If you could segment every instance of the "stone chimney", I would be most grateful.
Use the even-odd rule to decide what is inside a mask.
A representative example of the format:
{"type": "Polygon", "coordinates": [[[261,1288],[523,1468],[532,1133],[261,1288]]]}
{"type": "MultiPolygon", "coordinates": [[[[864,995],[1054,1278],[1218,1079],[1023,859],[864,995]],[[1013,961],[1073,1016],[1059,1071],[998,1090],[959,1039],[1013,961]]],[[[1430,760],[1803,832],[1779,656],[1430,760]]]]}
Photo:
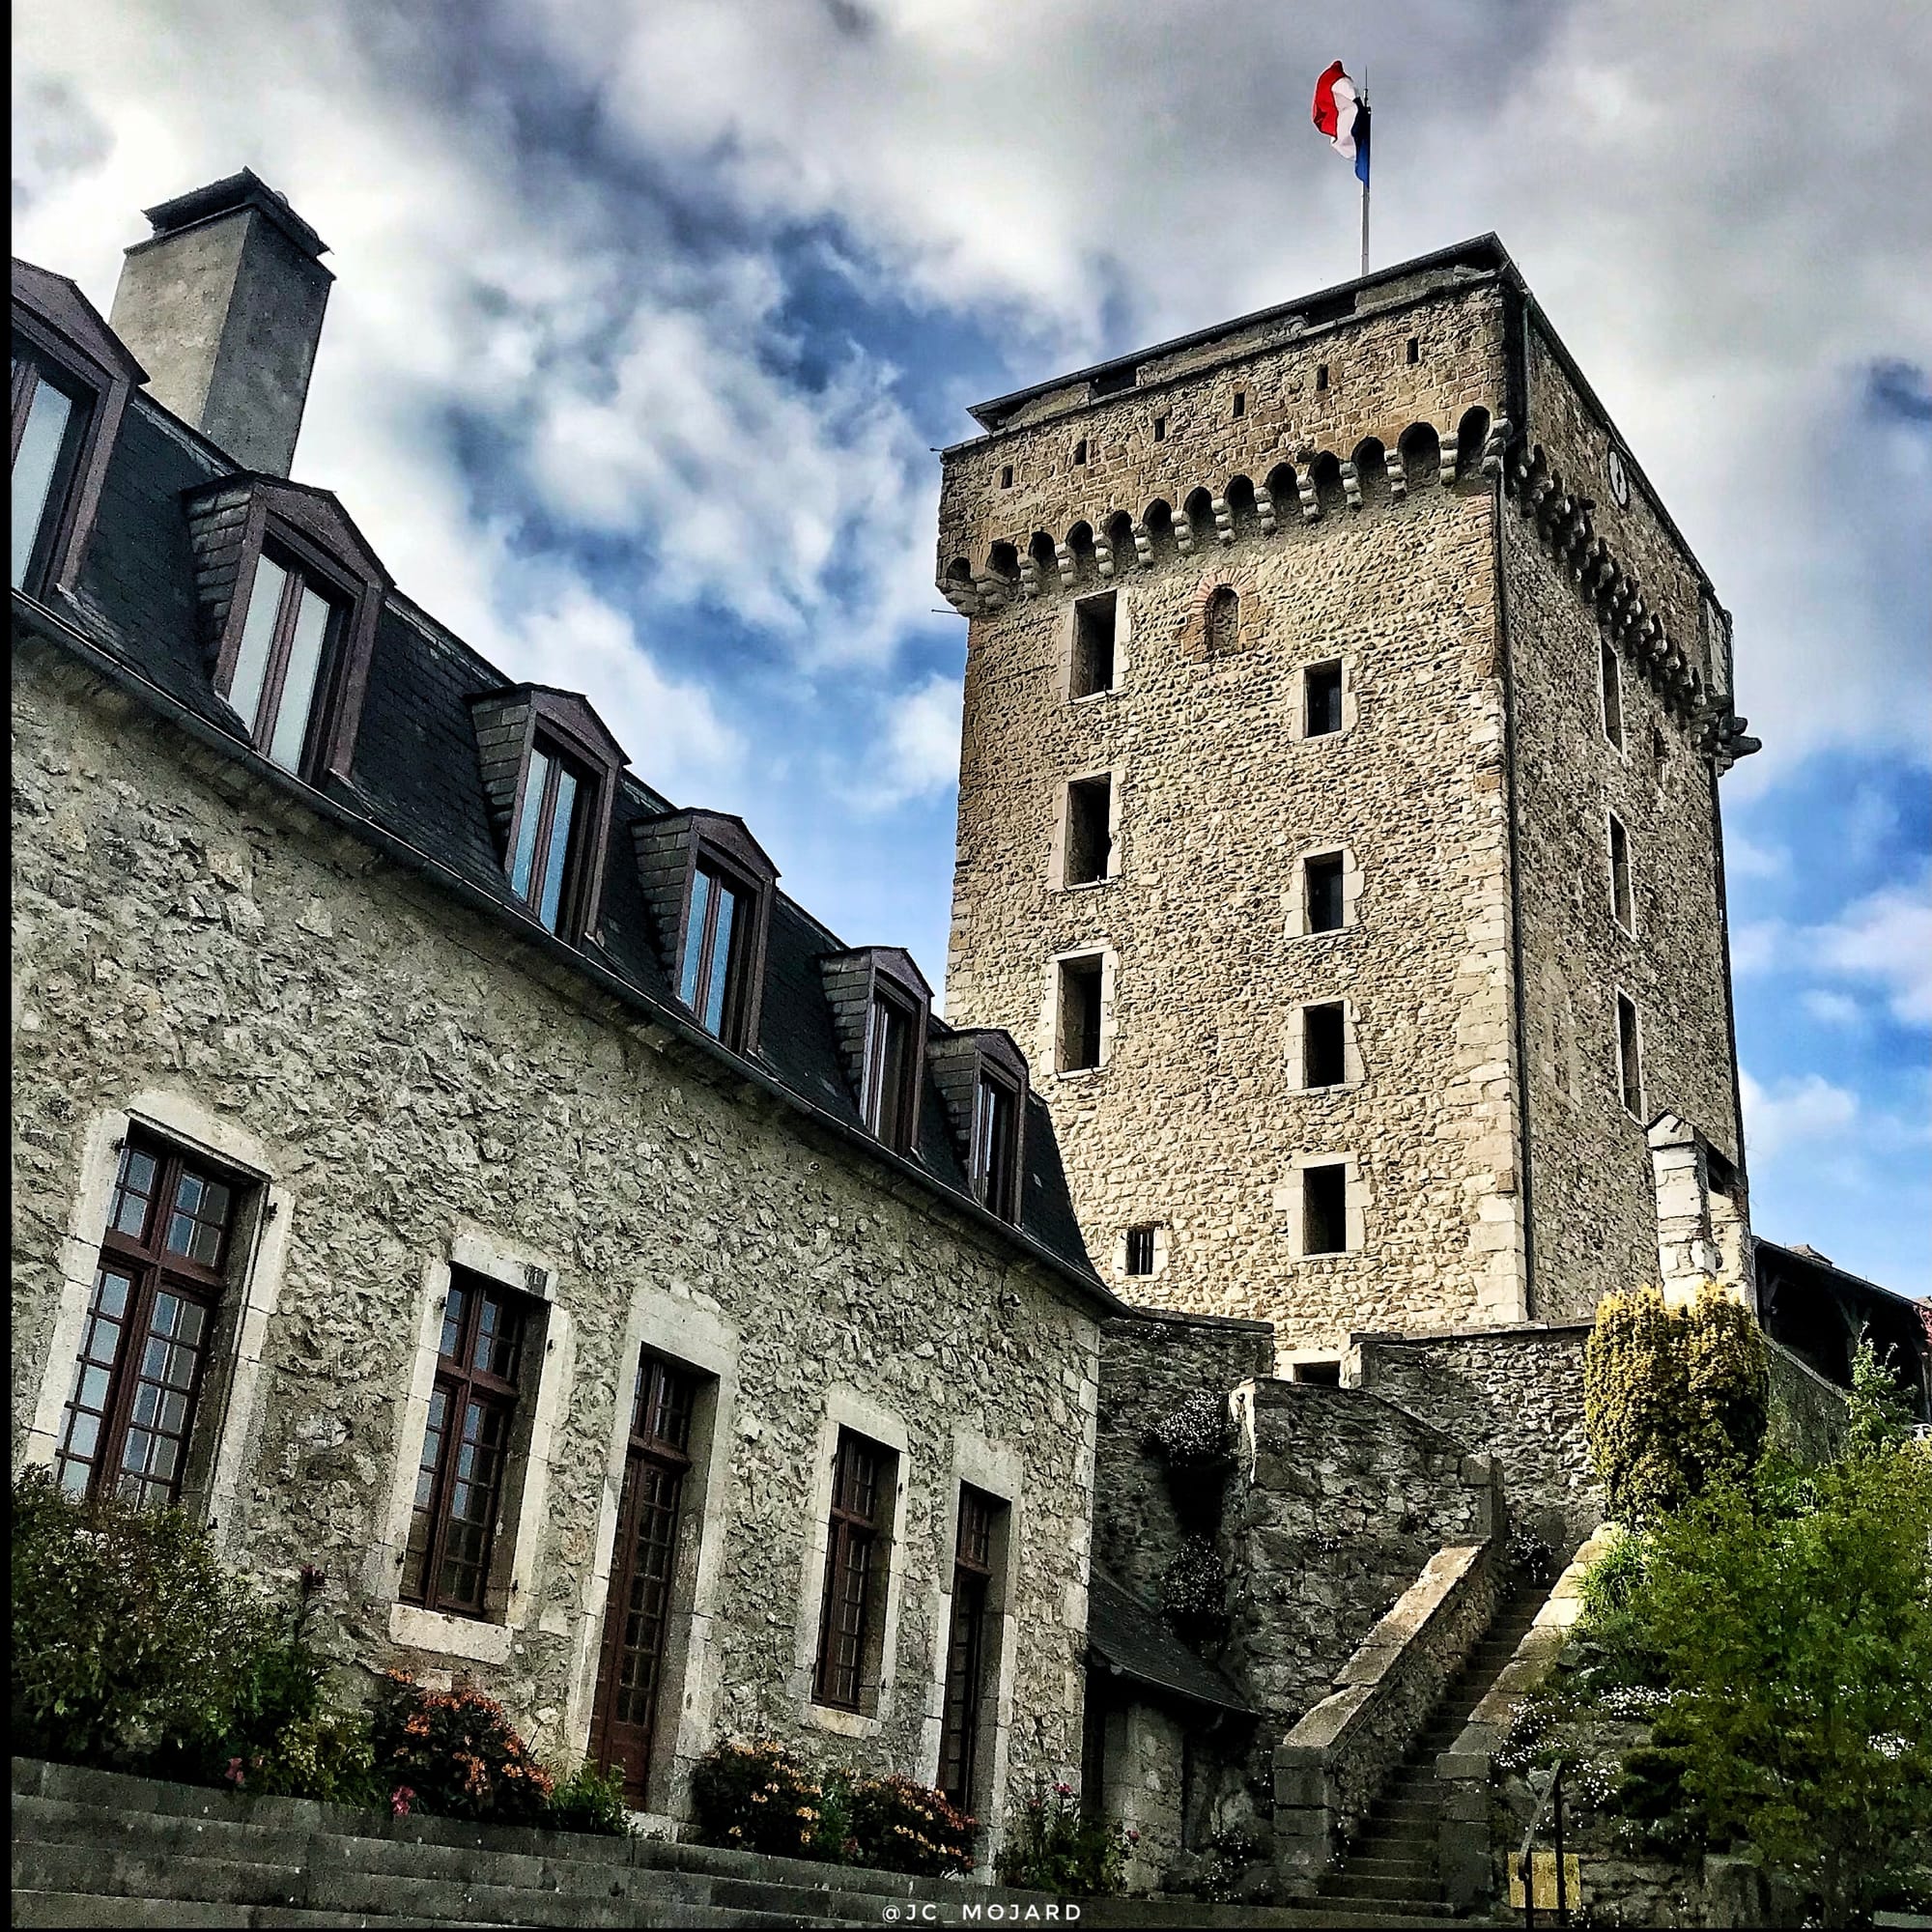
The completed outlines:
{"type": "Polygon", "coordinates": [[[145,211],[154,235],[128,249],[113,305],[110,326],[150,373],[148,388],[157,400],[199,429],[243,468],[288,476],[332,276],[318,261],[327,245],[279,195],[247,169],[145,211]]]}

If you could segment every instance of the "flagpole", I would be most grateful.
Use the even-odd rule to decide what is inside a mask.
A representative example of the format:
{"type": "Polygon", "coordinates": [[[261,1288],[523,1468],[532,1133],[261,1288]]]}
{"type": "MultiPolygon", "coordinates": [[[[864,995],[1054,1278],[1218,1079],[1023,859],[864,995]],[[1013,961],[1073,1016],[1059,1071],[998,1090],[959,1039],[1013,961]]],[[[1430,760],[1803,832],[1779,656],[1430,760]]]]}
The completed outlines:
{"type": "MultiPolygon", "coordinates": [[[[1365,278],[1369,271],[1370,246],[1370,181],[1364,178],[1361,196],[1361,242],[1360,273],[1365,278]]],[[[1364,111],[1369,105],[1367,71],[1364,66],[1359,99],[1364,111]]]]}

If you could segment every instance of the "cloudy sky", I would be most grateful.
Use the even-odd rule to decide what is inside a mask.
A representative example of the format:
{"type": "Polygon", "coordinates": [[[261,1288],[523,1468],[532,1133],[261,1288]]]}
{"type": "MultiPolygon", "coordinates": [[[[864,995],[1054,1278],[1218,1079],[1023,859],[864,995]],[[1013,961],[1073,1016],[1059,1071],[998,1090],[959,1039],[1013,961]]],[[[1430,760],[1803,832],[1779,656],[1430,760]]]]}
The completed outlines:
{"type": "Polygon", "coordinates": [[[1755,1223],[1894,1286],[1932,1289],[1932,12],[1915,0],[1409,0],[1402,6],[1267,0],[20,0],[14,17],[14,251],[75,277],[104,309],[142,206],[251,164],[325,235],[337,277],[296,474],[338,490],[406,589],[512,671],[587,690],[646,777],[677,797],[746,813],[799,895],[852,940],[910,943],[936,984],[944,970],[963,628],[931,591],[937,446],[971,434],[967,402],[1346,277],[1355,261],[1353,180],[1307,126],[1313,76],[1336,56],[1369,78],[1377,107],[1377,259],[1384,263],[1493,228],[1512,250],[1735,611],[1740,705],[1768,748],[1724,781],[1755,1223]]]}

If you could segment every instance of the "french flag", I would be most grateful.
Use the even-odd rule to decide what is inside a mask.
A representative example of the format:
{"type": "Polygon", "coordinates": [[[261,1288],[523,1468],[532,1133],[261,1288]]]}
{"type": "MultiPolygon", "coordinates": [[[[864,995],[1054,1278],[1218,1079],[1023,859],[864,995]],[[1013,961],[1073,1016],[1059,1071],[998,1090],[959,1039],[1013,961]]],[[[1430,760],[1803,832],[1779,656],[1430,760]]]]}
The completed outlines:
{"type": "Polygon", "coordinates": [[[1319,131],[1327,136],[1338,153],[1353,159],[1356,176],[1366,188],[1370,178],[1370,106],[1361,99],[1339,60],[1325,70],[1316,83],[1313,100],[1313,122],[1319,131]]]}

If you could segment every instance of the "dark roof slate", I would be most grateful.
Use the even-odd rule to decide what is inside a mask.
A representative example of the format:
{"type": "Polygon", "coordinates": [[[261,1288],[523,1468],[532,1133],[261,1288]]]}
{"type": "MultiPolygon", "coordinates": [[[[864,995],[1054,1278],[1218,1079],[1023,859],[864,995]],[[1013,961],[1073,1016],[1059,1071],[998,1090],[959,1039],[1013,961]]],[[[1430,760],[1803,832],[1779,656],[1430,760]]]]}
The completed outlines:
{"type": "MultiPolygon", "coordinates": [[[[469,700],[513,682],[401,595],[391,592],[381,611],[350,780],[324,781],[333,802],[446,867],[498,905],[506,919],[527,924],[528,913],[511,895],[485,794],[469,700]]],[[[54,613],[195,717],[240,740],[240,723],[215,692],[196,621],[196,586],[184,499],[217,477],[241,473],[202,438],[146,397],[137,397],[123,418],[73,594],[51,593],[54,613]]],[[[846,945],[780,891],[773,895],[757,1063],[793,1095],[845,1127],[860,1125],[858,1104],[838,1055],[819,960],[846,945]]],[[[584,950],[645,999],[685,1019],[658,952],[632,852],[632,824],[672,810],[669,801],[627,772],[616,786],[598,940],[584,950]]],[[[1034,1099],[1026,1140],[1020,1230],[1109,1301],[1085,1251],[1043,1104],[1034,1099]]],[[[941,1188],[970,1199],[968,1182],[936,1089],[928,1078],[923,1096],[916,1161],[941,1188]]]]}
{"type": "Polygon", "coordinates": [[[1217,1710],[1252,1717],[1254,1710],[1226,1673],[1194,1653],[1149,1607],[1107,1573],[1095,1566],[1090,1578],[1088,1636],[1091,1662],[1111,1672],[1160,1693],[1217,1710]]]}

